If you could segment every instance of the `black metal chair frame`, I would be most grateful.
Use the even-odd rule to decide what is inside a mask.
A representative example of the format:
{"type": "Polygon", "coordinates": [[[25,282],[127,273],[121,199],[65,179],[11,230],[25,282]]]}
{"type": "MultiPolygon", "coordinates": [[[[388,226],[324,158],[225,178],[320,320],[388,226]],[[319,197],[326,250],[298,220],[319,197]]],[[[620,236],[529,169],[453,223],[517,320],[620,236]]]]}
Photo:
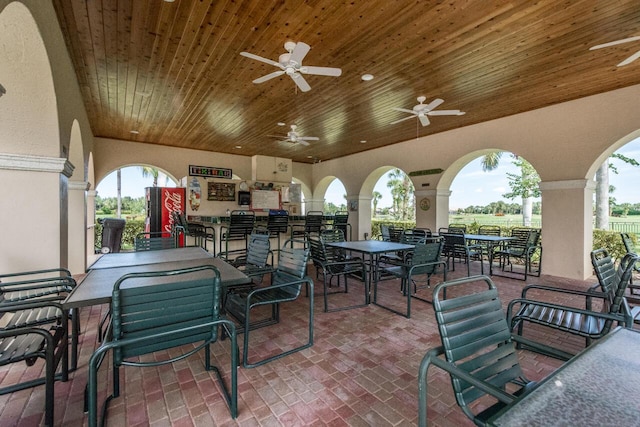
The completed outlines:
{"type": "Polygon", "coordinates": [[[495,256],[499,259],[501,270],[506,273],[509,266],[509,273],[514,273],[523,274],[523,280],[526,281],[529,275],[540,277],[542,269],[542,247],[539,243],[541,232],[539,229],[529,228],[513,228],[511,236],[517,239],[506,242],[503,247],[494,251],[495,256]],[[524,272],[521,273],[513,269],[513,259],[521,259],[524,263],[524,272]],[[537,251],[539,257],[537,270],[533,271],[533,258],[537,251]]]}
{"type": "Polygon", "coordinates": [[[271,237],[275,237],[277,239],[277,243],[276,250],[280,250],[279,249],[281,245],[281,240],[280,238],[281,234],[286,234],[289,230],[289,212],[285,210],[270,210],[267,219],[267,225],[266,227],[271,237]]]}
{"type": "MultiPolygon", "coordinates": [[[[360,258],[354,259],[348,259],[343,255],[341,251],[326,247],[321,234],[320,238],[312,237],[309,238],[311,257],[315,266],[323,274],[323,286],[324,312],[331,312],[363,307],[368,304],[369,287],[368,278],[364,261],[360,258]],[[364,291],[363,302],[360,304],[345,306],[329,307],[328,299],[330,295],[337,294],[348,293],[348,276],[357,275],[364,279],[363,287],[364,291]],[[337,277],[337,287],[340,288],[340,279],[341,275],[344,279],[344,290],[337,289],[329,293],[328,289],[331,285],[333,277],[337,277]]],[[[335,230],[341,235],[341,230],[335,230]]]]}
{"type": "MultiPolygon", "coordinates": [[[[630,311],[624,296],[633,265],[638,259],[637,255],[627,253],[616,270],[612,259],[604,248],[591,252],[592,263],[600,283],[586,291],[538,285],[529,285],[523,289],[521,298],[511,301],[508,306],[507,315],[511,330],[517,329],[517,335],[522,336],[525,322],[533,323],[584,337],[588,347],[592,340],[600,338],[609,333],[614,322],[630,328],[633,324],[630,311]],[[541,293],[546,292],[572,295],[584,302],[584,308],[564,305],[528,298],[527,294],[534,290],[541,293]],[[594,300],[600,300],[604,311],[593,311],[592,306],[594,300]]],[[[564,360],[571,358],[574,354],[549,346],[541,346],[541,353],[564,360]]]]}
{"type": "MultiPolygon", "coordinates": [[[[621,237],[626,251],[629,253],[636,253],[635,250],[632,239],[628,233],[621,233],[621,237]]],[[[628,286],[631,295],[638,295],[637,290],[640,289],[640,286],[633,284],[633,273],[628,286]]],[[[634,264],[633,268],[634,272],[640,272],[640,262],[634,264]]]]}
{"type": "Polygon", "coordinates": [[[310,211],[305,214],[305,224],[294,224],[290,226],[291,230],[291,234],[290,235],[291,239],[296,239],[302,237],[306,239],[307,238],[312,235],[319,235],[322,230],[325,229],[324,222],[324,213],[321,211],[310,211]]]}
{"type": "Polygon", "coordinates": [[[186,244],[186,237],[192,237],[194,240],[194,246],[202,247],[206,251],[208,251],[208,246],[207,242],[212,242],[212,250],[213,256],[216,256],[216,238],[215,229],[211,226],[206,226],[202,224],[193,222],[188,222],[184,214],[180,212],[174,211],[172,214],[174,218],[174,225],[177,233],[182,233],[185,238],[185,246],[186,244]]]}
{"type": "MultiPolygon", "coordinates": [[[[11,307],[18,304],[33,303],[39,303],[47,301],[62,302],[75,287],[76,283],[68,269],[60,268],[33,271],[19,272],[0,275],[0,307],[11,307]]],[[[32,309],[28,312],[22,312],[14,313],[11,320],[5,323],[10,325],[35,326],[52,319],[62,313],[46,308],[32,309]]],[[[71,322],[71,354],[69,371],[73,371],[77,368],[78,354],[78,338],[80,333],[79,314],[77,308],[69,311],[71,322]]]]}
{"type": "Polygon", "coordinates": [[[88,423],[90,427],[96,427],[98,410],[97,399],[97,372],[108,351],[113,350],[113,394],[108,397],[102,412],[106,416],[107,405],[120,394],[119,366],[130,366],[141,367],[168,364],[184,359],[203,349],[205,350],[205,369],[214,371],[233,419],[237,417],[237,362],[238,352],[235,323],[221,315],[221,299],[222,289],[219,271],[211,264],[186,269],[128,274],[121,277],[115,284],[111,303],[112,317],[108,335],[110,339],[95,350],[89,361],[88,404],[88,423]],[[218,368],[211,364],[210,344],[218,340],[218,327],[223,327],[225,335],[231,339],[231,361],[230,374],[231,392],[227,387],[218,368]],[[182,346],[191,343],[201,343],[178,355],[163,360],[135,361],[138,356],[182,346]],[[146,281],[151,279],[163,281],[145,286],[146,281]],[[127,287],[127,283],[136,283],[136,287],[127,287]]]}
{"type": "Polygon", "coordinates": [[[229,219],[229,223],[221,225],[220,230],[220,245],[219,256],[226,260],[230,260],[230,254],[241,255],[246,254],[248,243],[248,237],[252,232],[255,226],[255,215],[253,211],[237,210],[233,210],[230,214],[229,219]],[[229,241],[244,241],[244,247],[240,249],[229,250],[229,241]]]}
{"type": "Polygon", "coordinates": [[[480,259],[481,274],[484,274],[483,251],[482,245],[469,243],[462,233],[440,233],[440,234],[444,239],[444,245],[443,254],[447,259],[447,263],[451,262],[452,267],[450,271],[455,271],[455,259],[457,258],[466,263],[467,267],[467,276],[470,276],[470,261],[473,259],[480,259]]]}
{"type": "Polygon", "coordinates": [[[17,316],[24,314],[28,315],[35,311],[42,313],[43,309],[53,314],[49,319],[43,319],[39,322],[25,322],[0,329],[0,366],[23,361],[30,367],[37,357],[45,360],[45,373],[42,377],[7,386],[0,389],[0,395],[11,393],[44,384],[45,388],[45,413],[44,426],[54,426],[54,385],[56,378],[66,383],[69,371],[68,352],[68,328],[69,314],[58,301],[45,301],[12,304],[0,306],[0,318],[6,315],[17,316]],[[56,375],[56,370],[59,365],[60,373],[56,375]]]}
{"type": "Polygon", "coordinates": [[[534,388],[535,384],[525,377],[520,367],[514,343],[527,340],[512,334],[505,317],[495,284],[486,276],[474,276],[441,283],[436,286],[433,293],[433,304],[441,339],[442,345],[427,352],[420,365],[418,376],[419,402],[419,413],[418,426],[427,426],[427,377],[429,366],[434,365],[449,373],[457,403],[467,417],[477,425],[485,425],[488,419],[506,405],[520,398],[534,388]],[[497,399],[495,403],[479,411],[472,403],[487,395],[497,399]],[[468,285],[468,292],[454,298],[446,298],[446,289],[455,287],[459,289],[468,285]],[[509,383],[515,384],[521,388],[512,394],[506,391],[504,386],[509,383]],[[485,291],[477,291],[478,283],[487,285],[485,291]]]}
{"type": "Polygon", "coordinates": [[[144,251],[155,250],[172,249],[178,247],[178,235],[171,232],[144,232],[136,234],[134,241],[134,247],[135,251],[144,251]]]}
{"type": "Polygon", "coordinates": [[[442,271],[443,275],[443,280],[447,281],[447,262],[441,259],[444,242],[442,238],[438,238],[426,243],[416,243],[412,256],[407,258],[407,263],[383,268],[384,272],[394,277],[401,279],[401,289],[403,294],[406,298],[406,312],[402,312],[379,302],[378,297],[378,280],[374,282],[373,303],[394,313],[410,318],[411,312],[411,299],[417,299],[431,304],[431,301],[416,295],[418,289],[430,288],[431,284],[430,281],[432,276],[442,271]],[[426,276],[424,285],[417,286],[418,276],[426,276]]]}
{"type": "Polygon", "coordinates": [[[247,293],[238,293],[230,294],[227,299],[227,312],[241,322],[244,339],[242,362],[245,369],[259,366],[301,350],[311,347],[313,343],[313,316],[314,312],[313,283],[312,279],[306,276],[306,267],[309,257],[309,250],[305,248],[293,248],[293,241],[286,240],[278,254],[278,266],[272,274],[272,282],[270,286],[257,288],[247,293]],[[275,312],[276,321],[279,321],[279,304],[297,300],[301,293],[302,285],[306,285],[309,297],[308,341],[302,345],[250,363],[249,358],[250,331],[267,324],[251,323],[251,310],[256,307],[270,305],[275,312]]]}
{"type": "Polygon", "coordinates": [[[351,224],[348,223],[349,213],[348,211],[339,211],[334,213],[332,228],[341,230],[345,238],[349,237],[349,240],[352,240],[352,229],[351,224]]]}

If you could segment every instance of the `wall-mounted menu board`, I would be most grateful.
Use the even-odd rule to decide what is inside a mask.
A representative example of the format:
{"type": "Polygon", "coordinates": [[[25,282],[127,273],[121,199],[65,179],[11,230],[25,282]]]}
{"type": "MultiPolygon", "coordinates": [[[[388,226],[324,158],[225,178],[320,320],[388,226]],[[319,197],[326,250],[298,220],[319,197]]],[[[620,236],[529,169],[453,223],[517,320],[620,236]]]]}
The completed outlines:
{"type": "Polygon", "coordinates": [[[236,199],[235,183],[208,182],[207,200],[220,201],[235,201],[236,199]]]}
{"type": "Polygon", "coordinates": [[[258,210],[281,209],[280,196],[280,192],[272,190],[252,190],[251,195],[251,209],[258,210]]]}

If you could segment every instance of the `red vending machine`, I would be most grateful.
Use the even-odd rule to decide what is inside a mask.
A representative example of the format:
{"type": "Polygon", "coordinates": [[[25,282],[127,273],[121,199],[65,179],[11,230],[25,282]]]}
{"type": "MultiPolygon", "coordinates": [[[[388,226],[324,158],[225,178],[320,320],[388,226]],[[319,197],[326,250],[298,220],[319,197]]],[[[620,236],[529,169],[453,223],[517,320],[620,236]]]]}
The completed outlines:
{"type": "MultiPolygon", "coordinates": [[[[171,233],[173,224],[172,212],[176,211],[184,213],[186,208],[186,190],[182,187],[173,188],[169,187],[146,187],[146,211],[145,232],[167,232],[171,233]]],[[[180,241],[180,247],[184,243],[180,241]]]]}

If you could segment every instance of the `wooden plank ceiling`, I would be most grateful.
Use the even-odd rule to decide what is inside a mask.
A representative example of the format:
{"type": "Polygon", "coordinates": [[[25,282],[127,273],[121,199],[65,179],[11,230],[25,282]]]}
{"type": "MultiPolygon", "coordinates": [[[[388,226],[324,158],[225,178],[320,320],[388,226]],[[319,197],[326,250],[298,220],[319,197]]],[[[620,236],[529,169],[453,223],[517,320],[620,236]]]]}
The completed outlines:
{"type": "Polygon", "coordinates": [[[640,8],[637,0],[540,0],[465,0],[431,1],[409,0],[174,0],[53,0],[76,71],[94,136],[252,156],[256,154],[283,157],[304,163],[330,159],[640,83],[640,59],[621,68],[616,65],[640,49],[640,40],[592,51],[590,46],[640,35],[640,8]],[[286,41],[304,42],[312,47],[302,64],[342,68],[341,77],[305,75],[312,90],[303,93],[287,74],[257,85],[251,81],[278,70],[275,66],[239,55],[244,51],[277,61],[286,41]],[[421,94],[428,100],[441,98],[445,101],[438,109],[458,109],[467,113],[460,116],[430,116],[431,125],[422,127],[416,118],[389,124],[408,115],[392,108],[412,108],[421,94]],[[296,124],[299,135],[319,137],[307,146],[280,141],[268,135],[285,135],[290,124],[296,124]],[[367,82],[360,78],[367,72],[375,77],[367,82]]]}

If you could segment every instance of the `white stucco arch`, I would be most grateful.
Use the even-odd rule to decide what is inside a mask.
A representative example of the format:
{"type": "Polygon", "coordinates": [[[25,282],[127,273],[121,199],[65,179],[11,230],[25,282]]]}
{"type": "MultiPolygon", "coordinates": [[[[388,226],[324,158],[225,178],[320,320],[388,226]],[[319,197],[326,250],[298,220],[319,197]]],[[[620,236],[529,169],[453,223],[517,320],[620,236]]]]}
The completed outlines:
{"type": "Polygon", "coordinates": [[[614,142],[598,156],[592,164],[587,173],[585,178],[589,180],[593,180],[598,169],[602,163],[616,151],[628,143],[640,137],[640,129],[637,129],[614,142]]]}
{"type": "Polygon", "coordinates": [[[46,48],[37,24],[29,9],[19,2],[13,2],[0,9],[0,33],[2,37],[0,44],[0,82],[6,91],[0,103],[0,115],[2,122],[0,129],[0,152],[22,155],[58,157],[60,153],[60,149],[56,93],[50,64],[46,48]]]}
{"type": "MultiPolygon", "coordinates": [[[[180,179],[175,177],[171,173],[167,171],[162,168],[152,164],[138,163],[128,163],[121,166],[110,171],[100,178],[100,181],[96,184],[96,189],[105,178],[119,169],[122,169],[130,167],[148,167],[156,169],[166,175],[170,179],[177,185],[180,183],[180,179]]],[[[158,185],[161,186],[164,184],[159,182],[158,185]]]]}

